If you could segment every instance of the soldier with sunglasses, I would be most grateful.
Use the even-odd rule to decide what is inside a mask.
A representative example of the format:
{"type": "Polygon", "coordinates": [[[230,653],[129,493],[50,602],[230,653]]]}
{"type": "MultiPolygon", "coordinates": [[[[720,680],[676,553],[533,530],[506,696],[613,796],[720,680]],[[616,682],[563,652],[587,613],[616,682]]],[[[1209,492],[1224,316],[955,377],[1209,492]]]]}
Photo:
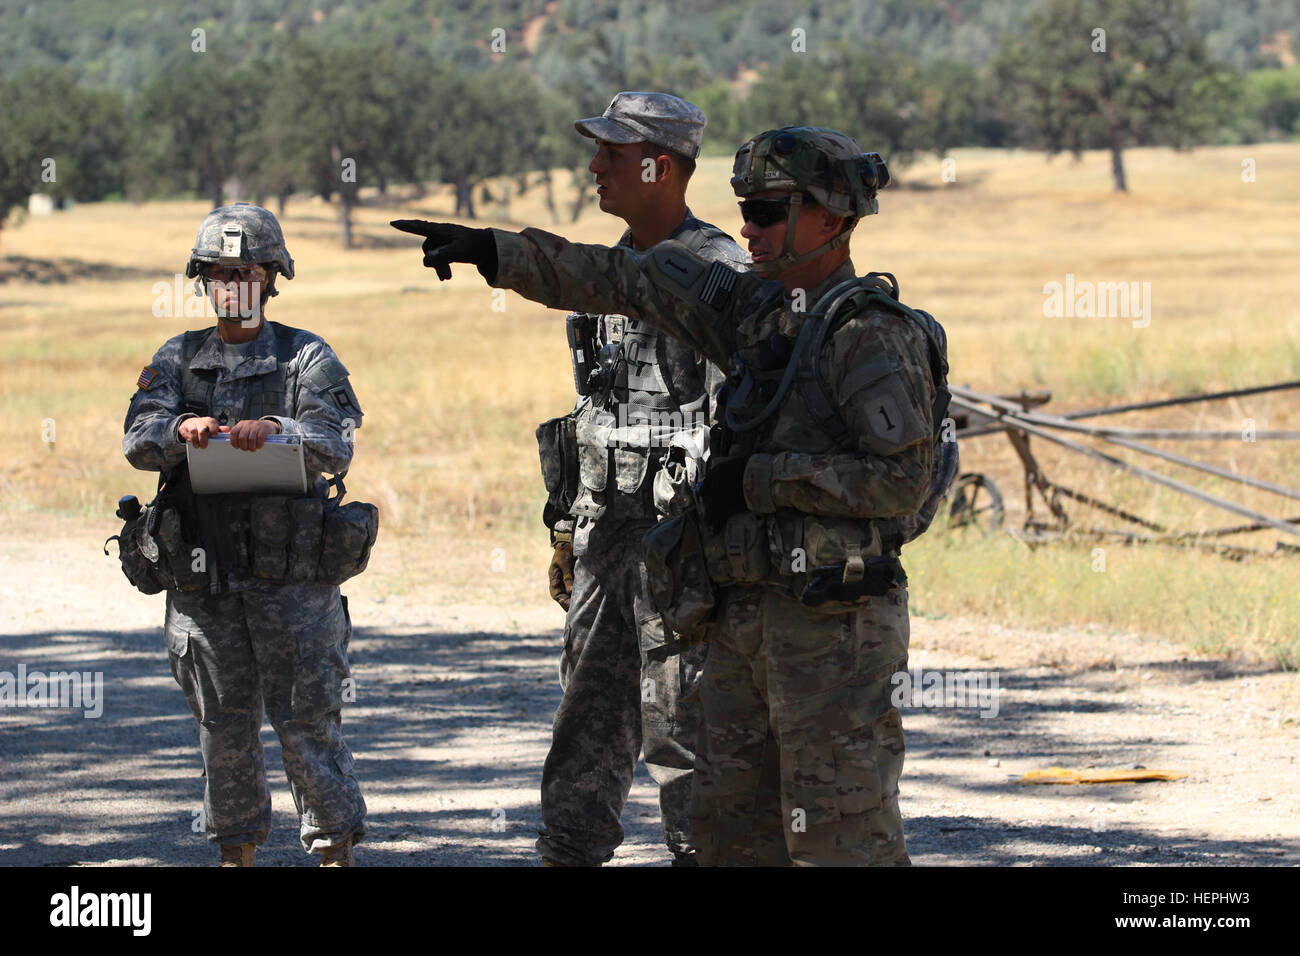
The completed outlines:
{"type": "Polygon", "coordinates": [[[489,281],[551,306],[563,303],[595,311],[619,311],[636,302],[644,319],[731,371],[719,399],[721,424],[696,507],[659,524],[646,538],[651,592],[676,630],[711,640],[702,684],[705,730],[696,756],[693,825],[700,863],[716,865],[896,865],[909,863],[898,800],[904,743],[891,677],[906,668],[909,633],[906,581],[898,550],[926,526],[955,467],[955,449],[941,439],[946,407],[946,341],[937,321],[898,302],[898,285],[884,272],[859,278],[849,257],[848,238],[861,218],[878,212],[876,194],[890,179],[883,161],[833,129],[789,127],[762,132],[737,152],[731,183],[741,202],[753,272],[744,274],[668,241],[645,252],[575,244],[536,229],[513,233],[428,223],[394,223],[424,236],[425,264],[447,279],[451,262],[471,262],[489,281]]]}
{"type": "MultiPolygon", "coordinates": [[[[271,802],[260,735],[264,712],[277,734],[299,821],[303,851],[320,854],[321,866],[352,866],[354,844],[363,837],[366,809],[341,727],[351,625],[345,598],[326,567],[354,556],[323,553],[330,539],[321,526],[328,489],[322,471],[341,478],[349,466],[362,413],[344,365],[319,335],[266,320],[264,310],[278,279],[293,280],[295,267],[274,214],[259,206],[239,203],[212,210],[201,225],[185,271],[208,295],[219,319],[214,327],[182,333],[164,343],[141,373],[125,419],[123,451],[134,468],[163,472],[177,502],[178,526],[203,527],[203,574],[167,584],[165,636],[172,672],[197,720],[206,780],[204,818],[209,840],[220,845],[221,866],[253,866],[255,849],[266,841],[271,825],[271,802]],[[243,452],[257,453],[271,436],[284,434],[301,440],[310,493],[299,500],[263,496],[261,509],[253,495],[223,495],[221,518],[201,512],[216,497],[189,493],[186,443],[203,449],[219,435],[243,452]],[[254,550],[270,539],[265,557],[254,550]],[[207,548],[211,540],[223,540],[227,546],[207,548]]],[[[190,570],[190,542],[168,535],[166,511],[157,537],[162,551],[172,539],[181,576],[190,570]]]]}

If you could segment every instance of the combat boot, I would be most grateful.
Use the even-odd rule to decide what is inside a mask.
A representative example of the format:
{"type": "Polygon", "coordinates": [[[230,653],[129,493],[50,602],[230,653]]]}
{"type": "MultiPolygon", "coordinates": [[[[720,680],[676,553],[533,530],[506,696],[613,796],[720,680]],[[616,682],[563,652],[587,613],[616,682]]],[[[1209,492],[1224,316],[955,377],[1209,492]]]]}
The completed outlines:
{"type": "Polygon", "coordinates": [[[321,861],[319,867],[354,867],[354,860],[351,839],[343,843],[327,847],[320,851],[321,861]]]}
{"type": "Polygon", "coordinates": [[[255,844],[251,843],[234,845],[221,844],[221,858],[220,867],[255,867],[254,857],[255,844]]]}

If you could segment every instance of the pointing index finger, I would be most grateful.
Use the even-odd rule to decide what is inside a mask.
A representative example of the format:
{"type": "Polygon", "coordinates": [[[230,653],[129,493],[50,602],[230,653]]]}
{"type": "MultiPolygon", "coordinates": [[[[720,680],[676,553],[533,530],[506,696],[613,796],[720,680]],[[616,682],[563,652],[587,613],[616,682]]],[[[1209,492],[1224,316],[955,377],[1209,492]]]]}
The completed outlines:
{"type": "Polygon", "coordinates": [[[428,221],[407,219],[390,221],[390,225],[394,228],[404,232],[428,238],[432,236],[439,224],[428,221]]]}

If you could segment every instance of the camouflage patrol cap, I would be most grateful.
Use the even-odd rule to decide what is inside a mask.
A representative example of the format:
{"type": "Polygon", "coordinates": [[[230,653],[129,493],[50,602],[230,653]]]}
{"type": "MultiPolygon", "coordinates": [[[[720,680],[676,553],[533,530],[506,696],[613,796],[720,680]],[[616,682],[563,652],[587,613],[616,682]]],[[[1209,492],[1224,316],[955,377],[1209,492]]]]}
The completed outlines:
{"type": "Polygon", "coordinates": [[[232,266],[248,263],[271,263],[287,280],[294,277],[293,261],[287,250],[279,223],[273,214],[263,207],[241,202],[213,209],[201,224],[187,265],[186,277],[196,277],[203,264],[218,264],[232,266]]]}
{"type": "Polygon", "coordinates": [[[619,92],[612,100],[602,116],[575,121],[575,129],[584,136],[619,144],[647,142],[672,150],[692,159],[698,157],[706,120],[705,113],[694,105],[671,94],[652,92],[619,92]]]}
{"type": "Polygon", "coordinates": [[[785,190],[807,192],[822,206],[834,214],[855,220],[878,212],[876,193],[890,182],[888,168],[878,153],[866,153],[848,136],[835,130],[815,127],[784,127],[763,132],[747,142],[737,151],[731,182],[735,195],[743,197],[767,190],[785,190]]]}

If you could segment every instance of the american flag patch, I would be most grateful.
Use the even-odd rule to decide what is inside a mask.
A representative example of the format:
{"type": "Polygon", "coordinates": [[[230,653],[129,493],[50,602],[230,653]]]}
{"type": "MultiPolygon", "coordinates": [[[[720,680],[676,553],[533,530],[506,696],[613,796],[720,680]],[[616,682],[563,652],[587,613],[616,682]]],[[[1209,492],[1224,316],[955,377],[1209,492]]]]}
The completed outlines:
{"type": "Polygon", "coordinates": [[[144,390],[148,390],[156,380],[159,374],[158,371],[146,366],[143,369],[137,381],[137,388],[144,390]]]}
{"type": "Polygon", "coordinates": [[[715,261],[706,276],[699,298],[703,302],[720,311],[725,308],[730,298],[730,294],[735,282],[737,273],[722,262],[715,261]]]}

